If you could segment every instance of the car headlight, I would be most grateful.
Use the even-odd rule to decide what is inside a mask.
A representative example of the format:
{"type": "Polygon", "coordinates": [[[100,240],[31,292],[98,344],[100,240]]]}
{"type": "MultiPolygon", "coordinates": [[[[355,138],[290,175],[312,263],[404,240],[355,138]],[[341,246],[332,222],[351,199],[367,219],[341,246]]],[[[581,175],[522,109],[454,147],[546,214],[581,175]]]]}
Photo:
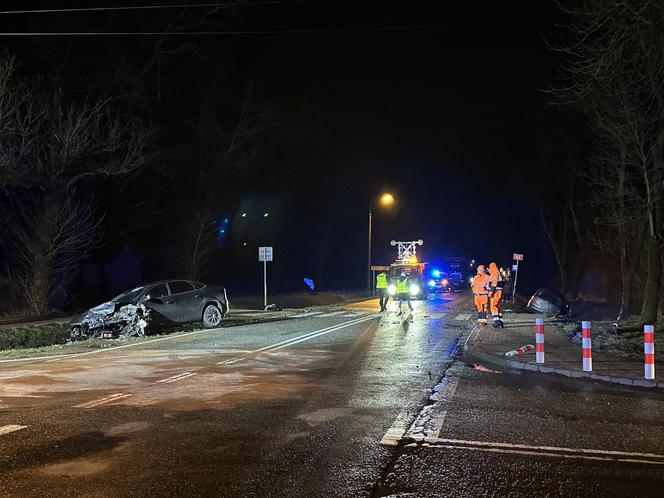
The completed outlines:
{"type": "Polygon", "coordinates": [[[436,283],[433,279],[429,281],[428,284],[431,287],[435,287],[436,283]]]}
{"type": "Polygon", "coordinates": [[[416,284],[411,284],[409,288],[409,292],[411,296],[416,296],[420,291],[420,287],[416,284]]]}
{"type": "Polygon", "coordinates": [[[396,285],[392,284],[390,284],[387,289],[387,291],[390,296],[394,296],[396,293],[396,285]]]}
{"type": "Polygon", "coordinates": [[[443,286],[447,286],[449,282],[448,281],[447,279],[443,279],[442,282],[442,284],[443,286]]]}

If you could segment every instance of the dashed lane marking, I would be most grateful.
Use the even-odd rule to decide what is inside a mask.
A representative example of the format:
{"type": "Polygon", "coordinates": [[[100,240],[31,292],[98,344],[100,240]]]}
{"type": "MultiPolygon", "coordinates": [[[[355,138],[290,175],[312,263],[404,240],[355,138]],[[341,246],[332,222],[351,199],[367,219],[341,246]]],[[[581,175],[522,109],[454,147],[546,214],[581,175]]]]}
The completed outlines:
{"type": "Polygon", "coordinates": [[[289,318],[299,318],[310,317],[320,315],[323,313],[321,312],[306,312],[294,315],[293,315],[289,318]]]}
{"type": "Polygon", "coordinates": [[[428,442],[433,443],[432,448],[456,449],[472,451],[479,451],[495,453],[564,458],[623,462],[660,465],[664,465],[664,455],[651,453],[627,452],[579,448],[556,447],[481,441],[461,440],[440,438],[435,441],[428,442]]]}
{"type": "Polygon", "coordinates": [[[181,380],[189,378],[198,374],[194,372],[186,372],[184,373],[179,374],[163,379],[158,380],[154,383],[172,383],[181,380]]]}
{"type": "Polygon", "coordinates": [[[28,426],[21,425],[17,425],[13,424],[14,425],[10,425],[0,426],[0,436],[15,432],[24,429],[28,427],[28,426]]]}
{"type": "Polygon", "coordinates": [[[466,321],[470,320],[471,316],[472,315],[467,313],[465,314],[460,314],[455,317],[454,320],[459,321],[466,321]]]}
{"type": "Polygon", "coordinates": [[[76,408],[83,408],[87,409],[92,408],[99,406],[108,404],[132,396],[132,393],[117,393],[110,395],[103,398],[73,406],[76,408]]]}
{"type": "Polygon", "coordinates": [[[268,352],[278,350],[296,344],[310,340],[314,338],[334,332],[350,326],[362,323],[377,317],[374,316],[366,316],[338,324],[305,334],[283,341],[266,346],[249,352],[240,357],[228,359],[217,363],[217,365],[222,365],[224,366],[231,365],[244,360],[251,356],[264,352],[268,352]]]}

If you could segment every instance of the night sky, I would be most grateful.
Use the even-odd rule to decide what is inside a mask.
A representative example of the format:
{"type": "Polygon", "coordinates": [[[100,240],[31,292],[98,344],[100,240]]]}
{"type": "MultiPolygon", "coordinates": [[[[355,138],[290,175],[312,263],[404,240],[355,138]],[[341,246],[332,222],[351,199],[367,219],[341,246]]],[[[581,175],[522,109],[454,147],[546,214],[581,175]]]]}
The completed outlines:
{"type": "MultiPolygon", "coordinates": [[[[490,6],[467,3],[461,6],[445,2],[347,2],[314,0],[237,9],[231,25],[238,31],[291,31],[282,34],[258,33],[225,37],[228,48],[211,63],[198,66],[194,57],[163,67],[164,100],[172,100],[159,117],[161,129],[167,129],[160,145],[177,144],[183,157],[196,152],[181,139],[180,125],[188,119],[187,99],[207,84],[210,73],[229,74],[228,79],[251,83],[272,111],[252,172],[235,186],[232,207],[218,216],[230,218],[230,235],[209,274],[209,281],[226,282],[243,291],[253,289],[259,276],[256,245],[274,245],[277,259],[271,269],[275,290],[300,289],[303,276],[315,278],[322,288],[360,288],[365,281],[368,205],[384,191],[392,191],[398,202],[389,212],[376,208],[374,219],[374,264],[387,264],[395,257],[388,241],[424,238],[423,259],[462,255],[509,266],[512,252],[526,253],[521,280],[527,290],[549,283],[555,271],[540,224],[536,206],[537,191],[551,189],[566,165],[555,156],[559,137],[576,134],[564,110],[549,105],[543,90],[557,79],[559,60],[546,46],[545,39],[556,39],[557,14],[553,2],[510,1],[490,6]]],[[[167,269],[150,263],[151,257],[168,243],[167,205],[189,195],[179,187],[178,175],[192,175],[191,167],[186,164],[169,177],[169,187],[151,187],[160,168],[152,167],[125,190],[135,199],[108,207],[108,221],[132,219],[145,236],[119,231],[114,242],[131,242],[143,264],[146,279],[172,276],[167,269]],[[126,211],[148,187],[152,201],[135,212],[126,211]]],[[[71,85],[104,84],[106,72],[119,70],[106,55],[149,53],[150,37],[7,39],[6,47],[18,54],[26,68],[39,73],[46,44],[58,54],[73,48],[64,71],[71,85]]],[[[159,29],[160,16],[149,12],[136,15],[119,12],[3,19],[5,29],[131,31],[141,28],[159,29]]],[[[106,187],[100,196],[111,205],[116,192],[106,187]]],[[[30,5],[54,7],[50,1],[30,5]]],[[[57,7],[84,5],[64,2],[57,7]]]]}

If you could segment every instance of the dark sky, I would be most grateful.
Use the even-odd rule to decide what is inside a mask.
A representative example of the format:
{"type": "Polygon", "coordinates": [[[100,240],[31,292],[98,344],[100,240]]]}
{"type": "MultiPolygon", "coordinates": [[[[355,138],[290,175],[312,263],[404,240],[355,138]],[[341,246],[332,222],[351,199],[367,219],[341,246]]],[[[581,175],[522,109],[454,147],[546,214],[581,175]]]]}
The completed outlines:
{"type": "Polygon", "coordinates": [[[537,276],[530,282],[537,286],[550,267],[535,207],[535,192],[545,175],[540,172],[539,150],[557,125],[555,114],[540,89],[548,86],[556,76],[556,59],[545,47],[544,36],[553,36],[554,6],[548,2],[505,2],[489,8],[480,3],[454,7],[448,2],[414,2],[393,4],[382,2],[312,2],[300,5],[271,7],[264,17],[252,19],[252,25],[280,29],[444,25],[432,29],[257,36],[243,41],[249,72],[255,76],[278,109],[279,125],[269,138],[268,174],[284,187],[296,187],[301,201],[290,219],[299,227],[325,220],[339,237],[345,237],[363,254],[368,202],[386,188],[398,197],[398,209],[390,213],[375,213],[375,261],[388,262],[393,256],[389,239],[424,238],[423,254],[431,258],[455,253],[508,264],[513,251],[525,252],[537,276]],[[345,215],[341,223],[333,221],[327,205],[338,200],[345,215]]]}
{"type": "MultiPolygon", "coordinates": [[[[249,34],[233,37],[232,50],[220,55],[216,71],[251,81],[274,112],[260,154],[259,167],[254,171],[239,208],[272,212],[269,219],[256,218],[241,230],[233,217],[234,237],[225,258],[235,258],[234,282],[241,287],[245,274],[250,282],[259,277],[254,247],[240,248],[249,230],[256,231],[251,243],[275,245],[274,277],[284,289],[299,287],[302,276],[312,276],[327,287],[354,287],[365,282],[367,208],[384,190],[394,193],[398,203],[390,212],[375,210],[374,263],[389,263],[394,257],[390,239],[424,239],[423,259],[457,255],[509,265],[512,252],[526,252],[522,283],[531,288],[545,284],[555,271],[540,227],[535,200],[539,189],[555,189],[556,175],[565,165],[549,158],[559,146],[557,136],[573,133],[541,91],[555,81],[559,62],[543,40],[558,38],[554,2],[510,1],[487,6],[484,2],[395,2],[312,0],[241,9],[233,22],[234,29],[250,31],[291,31],[279,34],[249,34]]],[[[42,64],[39,44],[50,44],[63,53],[75,46],[66,69],[76,84],[76,71],[112,71],[105,65],[104,54],[150,51],[149,37],[102,38],[90,39],[9,39],[7,47],[18,51],[28,67],[42,64]]],[[[140,24],[132,14],[121,13],[50,17],[1,18],[6,29],[60,30],[64,28],[125,31],[147,26],[159,29],[159,14],[142,11],[140,24]]],[[[172,63],[164,69],[165,95],[173,101],[208,84],[209,64],[192,70],[193,61],[187,69],[172,63]]],[[[159,116],[165,126],[174,126],[189,118],[171,104],[172,114],[159,116]]],[[[21,2],[21,7],[64,7],[93,5],[86,3],[21,2]]],[[[216,280],[230,279],[226,263],[215,271],[216,280]]],[[[115,1],[112,5],[149,4],[154,3],[115,1]]]]}

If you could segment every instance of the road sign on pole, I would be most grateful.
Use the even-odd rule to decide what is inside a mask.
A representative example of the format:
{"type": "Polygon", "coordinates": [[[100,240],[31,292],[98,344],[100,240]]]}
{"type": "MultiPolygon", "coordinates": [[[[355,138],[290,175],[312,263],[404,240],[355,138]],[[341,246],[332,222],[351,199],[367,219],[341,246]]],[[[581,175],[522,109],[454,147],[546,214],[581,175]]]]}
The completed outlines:
{"type": "Polygon", "coordinates": [[[266,277],[267,269],[267,261],[273,261],[273,247],[269,246],[264,247],[259,247],[258,252],[258,261],[263,262],[264,272],[264,277],[263,281],[264,287],[264,309],[267,308],[267,275],[266,277]]]}
{"type": "Polygon", "coordinates": [[[512,301],[513,303],[515,299],[516,287],[517,283],[518,275],[519,262],[523,260],[524,258],[524,254],[517,253],[513,253],[513,259],[516,263],[513,265],[513,269],[515,273],[514,276],[514,282],[512,288],[512,301]]]}

